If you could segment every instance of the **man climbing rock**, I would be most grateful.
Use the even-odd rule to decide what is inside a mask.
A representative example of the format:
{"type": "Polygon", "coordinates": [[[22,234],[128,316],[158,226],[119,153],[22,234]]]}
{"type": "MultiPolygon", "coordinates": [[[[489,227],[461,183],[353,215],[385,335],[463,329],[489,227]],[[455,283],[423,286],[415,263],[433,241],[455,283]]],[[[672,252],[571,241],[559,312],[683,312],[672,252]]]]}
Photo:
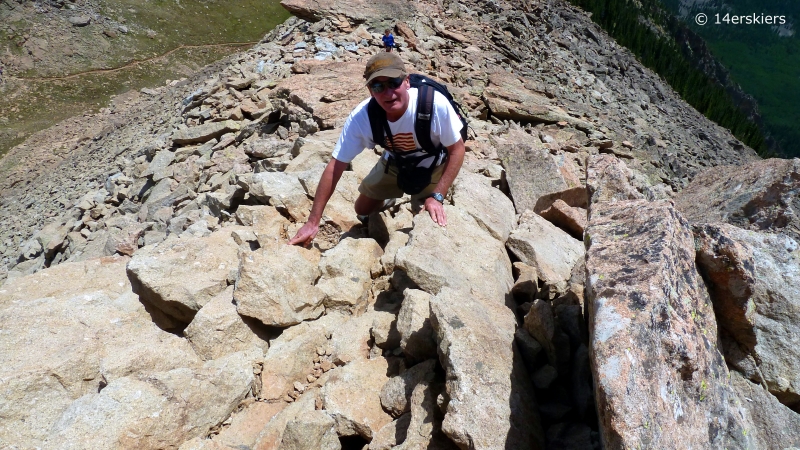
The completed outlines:
{"type": "Polygon", "coordinates": [[[457,175],[462,164],[465,150],[462,131],[464,125],[461,118],[446,97],[428,86],[412,88],[402,59],[394,52],[380,52],[367,62],[364,74],[371,97],[358,105],[347,118],[331,159],[321,177],[309,218],[288,244],[310,245],[317,234],[324,209],[347,165],[365,148],[374,148],[377,143],[387,149],[359,187],[360,194],[355,203],[355,210],[358,215],[365,216],[377,211],[393,199],[408,193],[415,200],[423,201],[421,211],[428,211],[432,219],[441,226],[447,226],[443,205],[444,197],[457,175]],[[423,101],[418,103],[418,97],[424,89],[423,101]]]}

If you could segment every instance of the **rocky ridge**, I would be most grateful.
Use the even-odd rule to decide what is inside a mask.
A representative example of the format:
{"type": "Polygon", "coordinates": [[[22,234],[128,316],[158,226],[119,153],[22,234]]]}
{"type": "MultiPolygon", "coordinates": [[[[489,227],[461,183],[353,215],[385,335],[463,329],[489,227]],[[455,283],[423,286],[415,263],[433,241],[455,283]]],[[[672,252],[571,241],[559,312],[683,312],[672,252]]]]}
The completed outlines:
{"type": "MultiPolygon", "coordinates": [[[[561,2],[483,3],[384,2],[380,5],[283,1],[295,15],[248,52],[94,117],[93,139],[71,143],[69,150],[38,169],[34,159],[6,177],[2,200],[8,270],[0,290],[0,313],[14,326],[0,336],[4,360],[0,442],[9,447],[184,448],[499,448],[700,447],[765,448],[799,444],[797,370],[785,349],[800,338],[794,328],[799,260],[795,232],[798,222],[792,195],[800,189],[797,162],[770,161],[774,182],[748,183],[764,162],[686,106],[576,10],[561,2]],[[358,184],[379,157],[365,150],[345,173],[326,210],[322,230],[312,249],[284,245],[305,220],[321,173],[348,111],[366,96],[360,77],[365,59],[378,50],[380,29],[395,26],[402,57],[416,70],[445,80],[470,113],[472,132],[465,164],[447,199],[448,228],[440,228],[405,199],[362,226],[351,209],[358,184]],[[736,173],[754,202],[731,194],[736,173]]],[[[38,136],[46,154],[51,130],[38,136]]]]}

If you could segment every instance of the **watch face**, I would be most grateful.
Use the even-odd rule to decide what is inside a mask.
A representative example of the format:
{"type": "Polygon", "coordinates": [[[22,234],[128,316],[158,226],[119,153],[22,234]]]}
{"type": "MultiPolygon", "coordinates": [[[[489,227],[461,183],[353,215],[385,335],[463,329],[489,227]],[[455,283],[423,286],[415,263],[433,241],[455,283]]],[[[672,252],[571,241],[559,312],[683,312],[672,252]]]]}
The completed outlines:
{"type": "Polygon", "coordinates": [[[441,203],[443,203],[444,199],[443,195],[440,193],[433,193],[431,196],[436,200],[441,203]]]}

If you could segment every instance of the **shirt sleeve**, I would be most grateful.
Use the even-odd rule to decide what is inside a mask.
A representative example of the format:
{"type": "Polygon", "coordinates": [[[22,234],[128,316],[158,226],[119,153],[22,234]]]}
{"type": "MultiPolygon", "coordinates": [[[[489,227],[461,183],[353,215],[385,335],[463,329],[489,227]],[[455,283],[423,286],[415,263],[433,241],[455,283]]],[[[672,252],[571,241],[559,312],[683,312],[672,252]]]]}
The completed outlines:
{"type": "Polygon", "coordinates": [[[333,150],[332,157],[342,162],[349,163],[366,148],[374,148],[376,144],[374,142],[367,112],[367,107],[368,99],[355,108],[347,118],[343,127],[342,132],[333,150]]]}
{"type": "Polygon", "coordinates": [[[434,97],[434,103],[435,113],[432,122],[431,133],[439,136],[439,140],[443,146],[448,147],[458,142],[461,138],[460,132],[463,127],[462,123],[453,107],[447,99],[439,92],[435,92],[434,97]]]}

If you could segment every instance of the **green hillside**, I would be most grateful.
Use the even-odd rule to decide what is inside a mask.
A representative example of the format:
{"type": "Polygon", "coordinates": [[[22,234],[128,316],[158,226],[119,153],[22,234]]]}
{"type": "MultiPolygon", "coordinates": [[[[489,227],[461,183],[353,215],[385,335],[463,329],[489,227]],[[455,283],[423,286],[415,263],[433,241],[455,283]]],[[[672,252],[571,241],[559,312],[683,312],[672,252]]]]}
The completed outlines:
{"type": "Polygon", "coordinates": [[[672,13],[683,17],[687,26],[703,38],[716,58],[730,71],[732,79],[757,100],[764,123],[764,130],[776,140],[781,151],[788,156],[800,156],[800,74],[800,3],[796,0],[772,0],[765,2],[750,0],[727,0],[706,3],[699,7],[687,8],[686,0],[662,0],[672,13]],[[782,30],[777,27],[765,24],[732,24],[733,16],[745,16],[753,14],[759,15],[785,16],[786,24],[782,30]],[[709,21],[705,26],[696,25],[694,18],[699,13],[707,14],[709,21]]]}
{"type": "Polygon", "coordinates": [[[690,104],[710,119],[727,128],[739,139],[762,155],[769,153],[764,136],[758,126],[747,117],[737,106],[729,94],[701,71],[683,53],[680,46],[673,37],[680,31],[681,23],[665,10],[659,0],[571,0],[572,3],[592,13],[592,19],[602,27],[620,44],[630,49],[643,64],[660,75],[690,104]]]}

